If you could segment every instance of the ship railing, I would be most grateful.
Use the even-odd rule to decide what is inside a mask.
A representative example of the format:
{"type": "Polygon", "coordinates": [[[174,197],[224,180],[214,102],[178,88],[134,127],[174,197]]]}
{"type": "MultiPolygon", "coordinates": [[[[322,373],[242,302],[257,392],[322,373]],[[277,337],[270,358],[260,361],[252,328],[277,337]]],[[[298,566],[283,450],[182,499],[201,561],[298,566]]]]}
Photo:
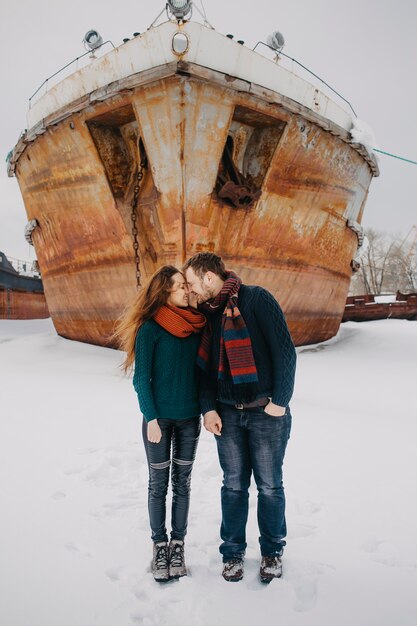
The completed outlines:
{"type": "Polygon", "coordinates": [[[339,98],[350,108],[355,117],[358,117],[351,103],[342,95],[328,83],[318,75],[296,59],[281,51],[283,50],[278,51],[262,41],[259,41],[253,48],[254,52],[260,44],[275,53],[275,62],[279,63],[283,66],[282,57],[292,63],[287,63],[289,70],[295,75],[294,66],[295,65],[300,68],[310,76],[312,76],[339,98]]]}
{"type": "Polygon", "coordinates": [[[55,78],[59,75],[60,79],[62,78],[62,74],[68,69],[67,76],[77,71],[86,65],[87,65],[87,56],[91,59],[95,59],[94,53],[105,46],[107,44],[111,44],[114,50],[115,47],[111,40],[108,40],[94,48],[94,50],[89,50],[66,64],[43,81],[41,85],[37,89],[29,98],[29,109],[32,106],[34,98],[45,88],[41,95],[37,96],[39,98],[47,92],[50,87],[56,84],[55,78]],[[75,64],[75,70],[71,67],[75,64]]]}
{"type": "Polygon", "coordinates": [[[390,293],[357,295],[355,296],[351,295],[346,298],[346,307],[377,305],[383,304],[383,305],[404,303],[417,304],[417,293],[413,292],[408,293],[404,293],[399,290],[395,293],[391,292],[390,293]]]}
{"type": "Polygon", "coordinates": [[[18,274],[33,277],[40,278],[40,272],[38,262],[37,260],[27,261],[8,256],[6,258],[18,274]]]}

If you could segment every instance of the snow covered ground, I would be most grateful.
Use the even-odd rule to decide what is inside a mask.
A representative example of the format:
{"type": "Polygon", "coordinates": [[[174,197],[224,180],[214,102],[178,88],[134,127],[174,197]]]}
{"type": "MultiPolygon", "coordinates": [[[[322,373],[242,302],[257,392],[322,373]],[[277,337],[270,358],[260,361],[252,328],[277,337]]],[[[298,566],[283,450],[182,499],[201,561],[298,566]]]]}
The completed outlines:
{"type": "Polygon", "coordinates": [[[285,465],[289,534],[282,579],[263,587],[257,580],[258,554],[256,519],[256,491],[252,492],[245,579],[238,584],[223,582],[218,546],[220,472],[213,437],[203,431],[194,470],[190,521],[186,547],[190,577],[161,586],[154,582],[149,572],[151,550],[146,506],[147,470],[140,434],[140,417],[131,381],[119,373],[120,354],[111,350],[64,340],[56,335],[50,320],[0,322],[0,326],[0,484],[1,494],[0,623],[5,626],[245,626],[264,623],[286,626],[414,626],[417,622],[417,406],[416,402],[417,346],[417,323],[395,320],[343,325],[337,337],[322,345],[299,348],[297,386],[292,408],[294,422],[285,465]]]}

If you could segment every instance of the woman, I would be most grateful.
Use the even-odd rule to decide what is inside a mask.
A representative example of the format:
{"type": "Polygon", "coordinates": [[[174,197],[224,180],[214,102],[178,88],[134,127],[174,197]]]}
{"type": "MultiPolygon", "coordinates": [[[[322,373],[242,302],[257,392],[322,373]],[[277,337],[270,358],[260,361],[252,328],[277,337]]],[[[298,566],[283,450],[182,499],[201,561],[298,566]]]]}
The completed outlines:
{"type": "Polygon", "coordinates": [[[152,574],[158,582],[187,575],[184,557],[184,539],[187,528],[189,506],[191,473],[200,431],[200,410],[197,387],[196,360],[199,343],[199,334],[207,321],[203,315],[190,307],[187,286],[183,276],[174,266],[163,266],[153,275],[148,284],[136,297],[131,307],[119,323],[117,332],[122,348],[128,353],[123,366],[126,372],[135,363],[133,383],[138,396],[140,408],[143,414],[143,436],[149,469],[148,505],[153,544],[152,574]],[[172,487],[171,538],[169,545],[166,527],[166,498],[169,480],[170,466],[172,487]]]}

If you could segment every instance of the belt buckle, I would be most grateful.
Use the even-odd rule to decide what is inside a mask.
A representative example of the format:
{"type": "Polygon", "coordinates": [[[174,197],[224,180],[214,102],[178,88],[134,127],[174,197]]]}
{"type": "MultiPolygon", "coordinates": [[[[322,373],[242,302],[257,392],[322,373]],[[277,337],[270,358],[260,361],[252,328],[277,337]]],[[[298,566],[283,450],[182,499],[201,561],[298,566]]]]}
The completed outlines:
{"type": "Polygon", "coordinates": [[[239,410],[243,410],[244,406],[243,404],[237,403],[236,405],[235,403],[235,408],[239,410]]]}

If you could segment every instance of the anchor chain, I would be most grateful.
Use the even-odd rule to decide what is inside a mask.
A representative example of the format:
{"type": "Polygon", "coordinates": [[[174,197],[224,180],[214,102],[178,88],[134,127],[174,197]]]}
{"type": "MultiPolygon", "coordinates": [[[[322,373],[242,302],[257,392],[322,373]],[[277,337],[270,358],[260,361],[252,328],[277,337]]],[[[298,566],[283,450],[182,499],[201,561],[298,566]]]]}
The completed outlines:
{"type": "Polygon", "coordinates": [[[132,211],[131,212],[132,230],[133,244],[135,256],[136,278],[136,285],[138,290],[141,285],[140,258],[139,253],[138,231],[136,223],[137,221],[137,209],[140,189],[146,167],[147,167],[147,159],[145,155],[141,160],[139,169],[137,174],[136,183],[134,189],[133,198],[131,204],[132,211]]]}

